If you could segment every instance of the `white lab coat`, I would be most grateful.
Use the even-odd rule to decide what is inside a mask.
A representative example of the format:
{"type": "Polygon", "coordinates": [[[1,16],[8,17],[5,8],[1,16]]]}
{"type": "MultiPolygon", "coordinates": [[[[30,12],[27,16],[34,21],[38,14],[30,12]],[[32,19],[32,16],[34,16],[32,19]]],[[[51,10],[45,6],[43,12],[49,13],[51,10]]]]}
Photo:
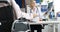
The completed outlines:
{"type": "Polygon", "coordinates": [[[29,7],[26,8],[28,9],[27,12],[28,14],[33,15],[33,14],[37,14],[37,15],[34,19],[33,17],[33,21],[38,21],[41,15],[40,14],[41,12],[40,7],[34,7],[35,9],[34,10],[36,11],[34,11],[29,7]]]}
{"type": "Polygon", "coordinates": [[[44,14],[45,13],[41,12],[41,6],[35,7],[35,11],[33,12],[29,6],[27,4],[27,13],[31,14],[32,14],[36,13],[37,14],[39,18],[44,18],[43,14],[44,16],[44,14]],[[31,12],[32,12],[33,13],[31,13],[31,12]]]}
{"type": "Polygon", "coordinates": [[[40,5],[39,7],[35,7],[34,6],[35,10],[34,12],[30,7],[27,7],[28,11],[27,9],[27,13],[31,14],[35,14],[34,13],[38,15],[39,16],[41,16],[41,12],[40,5]]]}

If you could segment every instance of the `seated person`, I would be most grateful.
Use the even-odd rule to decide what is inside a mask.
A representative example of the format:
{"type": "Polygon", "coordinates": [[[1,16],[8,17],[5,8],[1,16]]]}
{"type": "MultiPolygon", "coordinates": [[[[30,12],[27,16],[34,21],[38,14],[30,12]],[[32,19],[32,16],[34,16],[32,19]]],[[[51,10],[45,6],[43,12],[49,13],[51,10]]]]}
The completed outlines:
{"type": "Polygon", "coordinates": [[[13,15],[13,11],[12,7],[8,2],[7,0],[3,0],[3,1],[0,0],[0,21],[1,23],[0,28],[0,32],[11,32],[11,27],[14,20],[13,15]]]}
{"type": "MultiPolygon", "coordinates": [[[[0,27],[0,32],[11,32],[11,27],[14,20],[13,15],[14,17],[13,12],[13,8],[16,13],[17,19],[18,19],[23,16],[27,15],[27,13],[22,12],[20,9],[20,8],[15,1],[16,0],[0,0],[0,20],[1,24],[0,27]],[[21,17],[21,15],[22,15],[22,16],[21,17]]],[[[14,12],[14,14],[15,14],[15,13],[14,12]]],[[[29,15],[29,14],[28,13],[28,15],[29,15]]]]}
{"type": "MultiPolygon", "coordinates": [[[[31,15],[32,14],[33,15],[33,19],[37,17],[39,17],[39,11],[40,11],[36,5],[36,1],[32,1],[30,4],[30,10],[26,12],[29,13],[31,15]]],[[[30,25],[31,27],[31,32],[34,32],[34,30],[37,30],[37,32],[42,32],[42,25],[38,24],[36,25],[35,23],[34,25],[30,25]]]]}

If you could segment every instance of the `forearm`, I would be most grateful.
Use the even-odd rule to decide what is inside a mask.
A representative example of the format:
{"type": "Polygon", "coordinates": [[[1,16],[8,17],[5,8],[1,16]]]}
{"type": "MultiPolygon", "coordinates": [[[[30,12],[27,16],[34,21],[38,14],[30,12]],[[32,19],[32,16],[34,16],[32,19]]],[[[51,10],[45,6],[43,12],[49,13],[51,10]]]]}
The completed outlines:
{"type": "Polygon", "coordinates": [[[11,2],[12,6],[14,9],[16,13],[17,19],[21,17],[21,12],[20,8],[17,3],[13,0],[11,2]]]}

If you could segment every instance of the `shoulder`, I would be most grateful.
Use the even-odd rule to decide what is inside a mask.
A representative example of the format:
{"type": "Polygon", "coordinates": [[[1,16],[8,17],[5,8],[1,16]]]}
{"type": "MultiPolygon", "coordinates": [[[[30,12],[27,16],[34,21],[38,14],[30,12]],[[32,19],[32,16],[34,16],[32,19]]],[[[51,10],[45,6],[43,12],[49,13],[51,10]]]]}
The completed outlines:
{"type": "Polygon", "coordinates": [[[17,1],[13,0],[6,0],[8,1],[11,6],[13,2],[14,3],[17,1]]]}

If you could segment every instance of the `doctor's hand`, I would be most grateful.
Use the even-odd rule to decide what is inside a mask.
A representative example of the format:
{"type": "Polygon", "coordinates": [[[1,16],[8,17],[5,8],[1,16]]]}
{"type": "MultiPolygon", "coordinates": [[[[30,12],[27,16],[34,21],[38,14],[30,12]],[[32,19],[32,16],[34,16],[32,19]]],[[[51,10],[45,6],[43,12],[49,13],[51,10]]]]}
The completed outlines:
{"type": "Polygon", "coordinates": [[[33,14],[33,18],[35,18],[37,15],[38,14],[33,14]]]}

